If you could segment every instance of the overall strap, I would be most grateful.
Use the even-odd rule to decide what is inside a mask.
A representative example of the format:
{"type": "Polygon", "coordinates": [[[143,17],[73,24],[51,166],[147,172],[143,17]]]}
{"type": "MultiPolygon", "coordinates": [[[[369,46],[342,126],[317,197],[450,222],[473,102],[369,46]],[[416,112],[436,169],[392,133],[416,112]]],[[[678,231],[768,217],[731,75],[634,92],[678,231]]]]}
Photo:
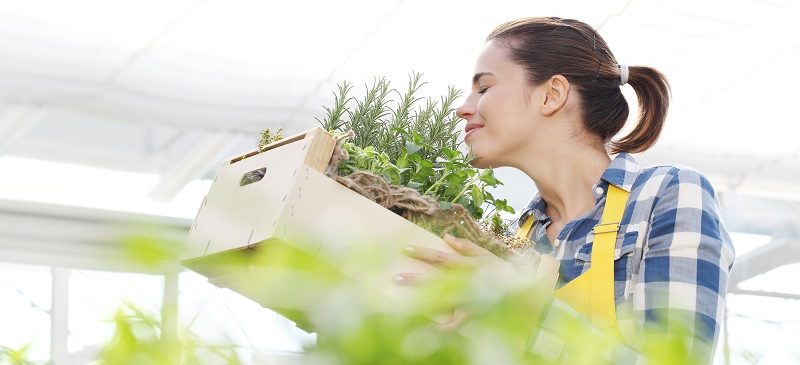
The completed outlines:
{"type": "Polygon", "coordinates": [[[600,223],[594,227],[594,240],[592,245],[591,266],[587,273],[590,277],[591,319],[599,328],[609,328],[616,327],[616,310],[614,292],[614,253],[616,240],[622,218],[629,193],[609,183],[605,206],[600,223]]]}
{"type": "MultiPolygon", "coordinates": [[[[614,288],[615,281],[614,274],[614,252],[618,233],[629,193],[609,183],[605,205],[600,221],[594,228],[594,239],[592,244],[591,265],[587,271],[555,291],[554,295],[591,319],[594,325],[599,328],[608,329],[618,333],[614,288]]],[[[530,216],[518,230],[517,237],[527,239],[533,226],[534,218],[530,216]]]]}
{"type": "Polygon", "coordinates": [[[524,239],[522,240],[527,240],[534,221],[533,215],[531,215],[525,220],[520,228],[517,232],[515,236],[517,238],[524,239]]]}

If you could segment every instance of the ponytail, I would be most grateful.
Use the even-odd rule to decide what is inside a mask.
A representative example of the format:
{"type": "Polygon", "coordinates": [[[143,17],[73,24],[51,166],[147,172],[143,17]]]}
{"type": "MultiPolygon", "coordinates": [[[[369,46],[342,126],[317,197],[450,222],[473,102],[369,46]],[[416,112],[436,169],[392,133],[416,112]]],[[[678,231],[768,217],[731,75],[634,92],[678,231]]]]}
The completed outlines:
{"type": "Polygon", "coordinates": [[[500,25],[487,36],[487,41],[494,39],[501,40],[511,50],[511,59],[526,70],[531,85],[538,85],[556,74],[565,76],[579,93],[582,102],[583,122],[585,129],[608,146],[612,154],[623,152],[641,152],[653,146],[659,137],[668,110],[670,94],[669,84],[663,74],[652,68],[640,66],[628,67],[627,83],[636,91],[640,111],[636,126],[631,133],[616,141],[611,140],[623,127],[628,118],[629,108],[620,88],[623,70],[600,35],[588,24],[572,19],[565,19],[554,17],[536,17],[513,20],[500,25]]]}
{"type": "Polygon", "coordinates": [[[610,149],[612,154],[623,152],[641,152],[653,146],[659,137],[667,114],[671,90],[669,85],[664,75],[653,68],[641,66],[630,66],[629,71],[628,83],[633,88],[637,96],[639,109],[639,116],[635,128],[627,135],[619,140],[610,143],[610,149]]]}

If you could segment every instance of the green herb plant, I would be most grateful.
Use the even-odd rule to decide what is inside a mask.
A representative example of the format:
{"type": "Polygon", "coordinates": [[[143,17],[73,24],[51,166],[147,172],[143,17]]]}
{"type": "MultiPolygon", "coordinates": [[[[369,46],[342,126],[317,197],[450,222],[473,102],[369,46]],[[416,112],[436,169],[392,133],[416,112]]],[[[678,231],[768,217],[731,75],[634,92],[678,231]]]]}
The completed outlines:
{"type": "Polygon", "coordinates": [[[350,158],[340,164],[338,173],[343,176],[355,171],[368,171],[383,177],[388,183],[412,188],[439,201],[444,209],[456,203],[465,207],[476,220],[488,219],[494,232],[505,231],[504,223],[500,217],[499,212],[514,213],[514,209],[503,199],[496,199],[487,189],[502,185],[491,168],[480,170],[471,166],[470,161],[475,157],[461,151],[458,139],[458,126],[460,119],[454,114],[454,104],[463,92],[449,86],[447,94],[437,99],[417,97],[423,83],[421,73],[413,73],[409,76],[406,91],[400,91],[391,88],[390,82],[384,78],[376,79],[370,87],[365,87],[364,97],[359,99],[349,96],[353,86],[346,82],[338,86],[332,107],[325,107],[326,115],[318,121],[323,128],[331,132],[340,133],[352,130],[355,136],[343,145],[350,158]]]}
{"type": "Polygon", "coordinates": [[[266,147],[268,145],[279,140],[283,139],[283,128],[278,128],[273,134],[269,128],[266,129],[262,130],[260,140],[258,144],[258,150],[263,151],[266,147]]]}

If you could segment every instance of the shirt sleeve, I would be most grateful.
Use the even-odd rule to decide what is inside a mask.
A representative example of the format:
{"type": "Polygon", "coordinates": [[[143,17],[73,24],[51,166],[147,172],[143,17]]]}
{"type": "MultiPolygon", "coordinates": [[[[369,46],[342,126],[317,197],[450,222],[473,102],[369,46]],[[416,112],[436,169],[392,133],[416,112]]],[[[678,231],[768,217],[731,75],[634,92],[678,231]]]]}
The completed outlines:
{"type": "Polygon", "coordinates": [[[675,324],[683,326],[698,340],[695,352],[699,356],[712,357],[719,330],[719,320],[723,316],[728,275],[733,264],[734,252],[730,237],[721,220],[720,207],[716,194],[706,177],[694,170],[674,168],[669,181],[655,203],[639,274],[635,283],[633,309],[643,317],[646,324],[671,332],[675,324]]]}
{"type": "MultiPolygon", "coordinates": [[[[642,263],[634,284],[633,303],[634,316],[639,322],[638,330],[646,329],[654,333],[682,339],[688,357],[700,363],[711,363],[719,329],[719,321],[723,313],[728,274],[733,263],[734,253],[730,238],[721,221],[719,202],[712,187],[706,178],[695,170],[674,168],[666,179],[661,192],[654,203],[648,234],[643,248],[642,263]]],[[[586,341],[597,341],[605,334],[592,326],[589,320],[560,300],[554,299],[546,311],[529,347],[536,356],[552,362],[563,363],[577,352],[586,341]],[[594,336],[594,339],[575,339],[576,333],[580,336],[594,336]]],[[[647,364],[647,358],[637,344],[625,345],[618,342],[605,348],[602,355],[610,364],[647,364]]]]}

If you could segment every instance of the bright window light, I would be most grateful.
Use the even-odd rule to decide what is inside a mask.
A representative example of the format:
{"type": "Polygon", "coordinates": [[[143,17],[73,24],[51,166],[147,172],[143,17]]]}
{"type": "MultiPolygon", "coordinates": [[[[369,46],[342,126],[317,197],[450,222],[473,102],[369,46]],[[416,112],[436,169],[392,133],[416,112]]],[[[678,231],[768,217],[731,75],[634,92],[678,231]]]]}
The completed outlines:
{"type": "Polygon", "coordinates": [[[73,353],[84,350],[95,351],[109,342],[115,329],[114,317],[117,311],[125,309],[125,302],[129,303],[141,311],[156,318],[160,318],[161,307],[163,294],[163,276],[133,273],[78,270],[71,270],[69,281],[69,326],[68,349],[73,353]]]}
{"type": "Polygon", "coordinates": [[[161,178],[157,175],[127,172],[70,164],[12,156],[2,156],[0,160],[0,169],[3,177],[0,181],[0,199],[6,199],[134,212],[154,215],[193,218],[210,186],[210,180],[193,180],[169,203],[154,202],[148,198],[148,194],[161,178]]]}

